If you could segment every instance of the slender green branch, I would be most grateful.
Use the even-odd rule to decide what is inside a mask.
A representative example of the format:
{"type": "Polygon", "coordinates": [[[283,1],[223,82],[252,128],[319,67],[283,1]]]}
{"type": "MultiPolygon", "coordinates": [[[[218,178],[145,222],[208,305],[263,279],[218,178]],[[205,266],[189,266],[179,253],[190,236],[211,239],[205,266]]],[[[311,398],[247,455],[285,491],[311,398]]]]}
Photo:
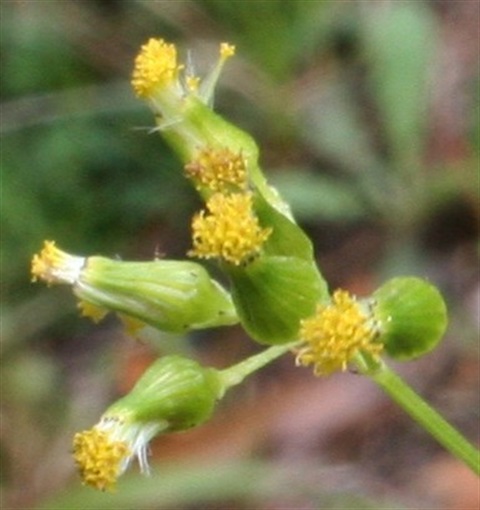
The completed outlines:
{"type": "Polygon", "coordinates": [[[370,377],[375,382],[418,423],[436,439],[439,443],[456,457],[470,467],[475,473],[480,474],[480,452],[470,443],[436,411],[427,403],[404,381],[390,368],[383,364],[380,369],[374,370],[366,370],[364,373],[370,377]]]}
{"type": "Polygon", "coordinates": [[[268,348],[259,353],[252,356],[240,362],[235,365],[221,371],[221,376],[225,389],[229,389],[231,387],[241,383],[246,377],[287,352],[292,349],[296,342],[282,345],[274,346],[268,348]]]}

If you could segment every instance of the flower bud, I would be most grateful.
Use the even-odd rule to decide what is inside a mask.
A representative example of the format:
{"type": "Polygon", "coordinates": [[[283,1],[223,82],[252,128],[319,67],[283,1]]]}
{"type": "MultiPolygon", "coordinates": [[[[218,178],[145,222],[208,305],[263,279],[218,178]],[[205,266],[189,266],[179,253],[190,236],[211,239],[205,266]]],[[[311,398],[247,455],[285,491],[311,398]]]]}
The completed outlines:
{"type": "Polygon", "coordinates": [[[159,433],[184,430],[202,423],[211,416],[216,402],[225,392],[218,370],[203,367],[194,361],[177,356],[168,356],[158,360],[144,373],[131,392],[112,405],[93,428],[76,434],[74,438],[73,449],[74,458],[84,484],[100,490],[113,490],[117,480],[127,468],[133,458],[137,457],[142,472],[148,472],[147,447],[150,440],[159,433]]]}
{"type": "Polygon", "coordinates": [[[397,277],[388,281],[373,293],[372,309],[380,331],[379,341],[383,343],[386,351],[391,357],[403,360],[415,358],[429,352],[438,344],[444,333],[448,323],[446,305],[439,291],[432,285],[424,280],[414,277],[397,277]]]}
{"type": "Polygon", "coordinates": [[[84,314],[98,320],[107,311],[114,311],[167,332],[182,332],[187,330],[234,324],[238,321],[230,296],[217,282],[213,280],[201,265],[188,261],[156,260],[145,262],[126,262],[95,256],[86,258],[69,255],[55,247],[54,243],[47,241],[41,254],[34,257],[32,264],[32,271],[34,279],[40,278],[50,283],[72,284],[75,295],[81,300],[80,305],[84,314]]]}

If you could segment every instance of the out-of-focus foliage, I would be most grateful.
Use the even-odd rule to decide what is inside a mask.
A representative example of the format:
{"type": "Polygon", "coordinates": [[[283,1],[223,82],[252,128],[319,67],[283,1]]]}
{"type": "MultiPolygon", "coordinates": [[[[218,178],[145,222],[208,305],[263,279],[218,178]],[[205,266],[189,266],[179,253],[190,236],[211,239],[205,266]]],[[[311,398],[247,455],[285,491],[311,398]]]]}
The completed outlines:
{"type": "MultiPolygon", "coordinates": [[[[198,202],[177,161],[158,136],[148,132],[153,123],[146,106],[134,98],[128,80],[138,46],[154,35],[174,41],[185,54],[189,50],[200,72],[215,59],[218,43],[225,40],[237,45],[237,55],[226,67],[216,98],[216,109],[255,136],[272,180],[289,200],[297,217],[311,234],[328,281],[369,293],[386,275],[411,274],[429,277],[443,288],[452,308],[448,360],[479,354],[474,341],[478,332],[472,317],[478,285],[479,146],[478,97],[478,9],[473,2],[351,2],[279,0],[86,1],[70,0],[42,2],[16,0],[1,3],[1,165],[2,377],[1,494],[6,508],[72,508],[119,508],[119,499],[90,494],[78,486],[69,454],[72,433],[95,422],[114,391],[125,391],[123,366],[132,348],[115,322],[96,327],[77,317],[65,290],[29,285],[29,260],[45,239],[54,239],[69,252],[147,259],[159,254],[182,258],[189,247],[189,219],[198,202]],[[91,507],[80,502],[93,497],[91,507]]],[[[167,470],[173,495],[155,491],[162,484],[161,463],[150,481],[127,480],[122,497],[134,508],[156,508],[229,501],[232,508],[271,507],[275,502],[357,508],[378,497],[378,508],[429,505],[422,492],[385,503],[378,494],[387,494],[390,480],[381,478],[382,466],[371,469],[380,477],[363,485],[332,484],[339,492],[330,495],[315,475],[298,482],[298,491],[283,495],[274,462],[231,465],[215,485],[215,469],[167,470]]],[[[202,341],[202,354],[207,362],[225,364],[234,360],[226,353],[237,345],[227,329],[213,342],[202,341]]],[[[473,435],[469,391],[458,387],[456,404],[447,409],[473,435]]],[[[352,478],[364,479],[354,460],[361,460],[361,445],[351,457],[341,451],[352,478]]],[[[233,448],[225,457],[257,456],[269,459],[269,451],[233,448]]],[[[278,389],[287,386],[293,367],[286,362],[287,379],[277,370],[278,389]]],[[[330,463],[322,459],[307,471],[328,472],[330,463]]],[[[221,422],[211,443],[232,430],[221,422]]],[[[262,430],[272,451],[287,452],[262,430]]],[[[308,462],[327,454],[315,450],[308,462]]],[[[383,458],[391,472],[400,469],[383,458]]]]}

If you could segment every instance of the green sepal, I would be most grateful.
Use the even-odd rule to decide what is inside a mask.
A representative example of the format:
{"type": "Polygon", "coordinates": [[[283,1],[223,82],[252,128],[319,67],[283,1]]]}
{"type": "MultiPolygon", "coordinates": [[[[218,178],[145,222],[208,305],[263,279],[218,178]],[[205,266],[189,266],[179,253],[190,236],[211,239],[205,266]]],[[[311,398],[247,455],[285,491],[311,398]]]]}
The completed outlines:
{"type": "Polygon", "coordinates": [[[325,282],[319,273],[314,263],[300,258],[263,255],[244,267],[224,266],[231,279],[231,293],[242,325],[252,338],[262,344],[270,345],[287,343],[297,338],[300,320],[312,314],[315,310],[317,303],[328,299],[328,292],[325,282]]]}
{"type": "Polygon", "coordinates": [[[213,412],[217,400],[222,397],[224,391],[219,372],[212,368],[204,367],[193,360],[177,356],[165,356],[154,362],[141,377],[129,394],[115,402],[104,415],[127,417],[130,422],[151,423],[149,422],[165,423],[165,431],[181,431],[198,425],[209,419],[213,412]]]}
{"type": "Polygon", "coordinates": [[[146,262],[126,262],[100,257],[88,257],[87,263],[74,287],[75,294],[81,299],[98,307],[130,316],[166,332],[182,332],[187,330],[235,324],[238,320],[230,295],[215,281],[201,265],[187,261],[157,260],[146,262]]]}
{"type": "Polygon", "coordinates": [[[435,286],[422,279],[414,277],[398,277],[388,281],[373,293],[373,311],[375,319],[379,322],[380,335],[378,341],[384,343],[385,350],[392,358],[406,360],[418,357],[434,349],[444,334],[448,321],[446,306],[442,296],[435,286]]]}

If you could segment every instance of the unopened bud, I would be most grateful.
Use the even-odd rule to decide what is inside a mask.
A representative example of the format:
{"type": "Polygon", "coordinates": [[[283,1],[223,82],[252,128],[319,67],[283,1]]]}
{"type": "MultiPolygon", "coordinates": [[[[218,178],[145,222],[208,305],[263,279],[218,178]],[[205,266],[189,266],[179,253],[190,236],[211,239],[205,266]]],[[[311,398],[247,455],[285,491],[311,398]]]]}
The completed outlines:
{"type": "Polygon", "coordinates": [[[424,280],[414,277],[397,277],[388,281],[373,293],[372,309],[380,331],[379,341],[383,343],[387,353],[394,358],[406,360],[420,356],[432,350],[438,343],[444,334],[448,321],[446,306],[441,294],[436,287],[424,280]]]}

